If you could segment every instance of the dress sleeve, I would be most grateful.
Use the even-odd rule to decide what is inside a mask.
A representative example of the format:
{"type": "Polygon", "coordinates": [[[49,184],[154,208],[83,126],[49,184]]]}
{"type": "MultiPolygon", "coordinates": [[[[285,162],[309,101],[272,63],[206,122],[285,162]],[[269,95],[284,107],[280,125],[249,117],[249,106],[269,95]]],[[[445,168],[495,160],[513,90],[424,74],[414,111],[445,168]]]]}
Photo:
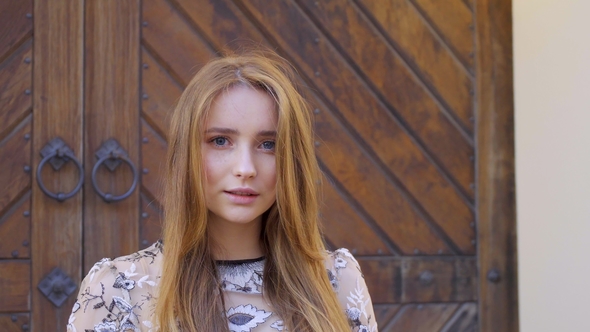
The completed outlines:
{"type": "Polygon", "coordinates": [[[142,306],[132,301],[131,296],[135,296],[134,292],[129,294],[138,284],[135,271],[135,264],[126,262],[116,262],[109,259],[103,259],[95,264],[81,283],[80,289],[66,328],[68,332],[103,331],[136,331],[143,330],[139,318],[142,306]]]}
{"type": "Polygon", "coordinates": [[[352,332],[377,332],[378,330],[371,298],[359,265],[357,261],[347,249],[338,249],[331,254],[333,261],[333,266],[328,272],[332,284],[337,293],[339,300],[345,311],[352,332]]]}

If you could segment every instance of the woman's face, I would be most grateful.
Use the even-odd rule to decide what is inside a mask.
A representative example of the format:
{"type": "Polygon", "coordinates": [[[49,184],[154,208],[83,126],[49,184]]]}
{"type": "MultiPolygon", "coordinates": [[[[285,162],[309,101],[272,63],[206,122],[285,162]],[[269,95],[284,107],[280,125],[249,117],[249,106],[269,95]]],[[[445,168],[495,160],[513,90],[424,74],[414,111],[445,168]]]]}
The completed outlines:
{"type": "Polygon", "coordinates": [[[276,174],[275,145],[277,122],[274,100],[265,92],[245,86],[238,85],[223,92],[214,100],[206,122],[202,150],[206,175],[205,188],[207,208],[210,212],[211,222],[247,223],[260,220],[261,215],[272,206],[276,199],[276,174]]]}

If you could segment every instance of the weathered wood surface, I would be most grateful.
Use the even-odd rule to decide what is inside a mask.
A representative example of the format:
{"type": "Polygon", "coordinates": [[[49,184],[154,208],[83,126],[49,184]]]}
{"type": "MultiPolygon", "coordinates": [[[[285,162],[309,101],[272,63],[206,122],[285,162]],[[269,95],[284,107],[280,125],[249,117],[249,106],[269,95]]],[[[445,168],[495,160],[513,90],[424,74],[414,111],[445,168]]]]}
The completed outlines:
{"type": "Polygon", "coordinates": [[[482,332],[503,331],[510,332],[519,330],[518,306],[515,178],[513,74],[512,51],[512,9],[510,0],[482,0],[475,3],[477,39],[477,68],[476,73],[479,90],[477,101],[479,112],[476,123],[478,147],[477,159],[478,183],[478,237],[479,283],[480,304],[479,311],[479,327],[482,332]],[[495,270],[497,278],[492,278],[495,270]]]}
{"type": "Polygon", "coordinates": [[[0,291],[0,312],[25,312],[31,310],[31,293],[30,289],[31,279],[31,260],[0,260],[0,291]]]}
{"type": "Polygon", "coordinates": [[[0,192],[0,216],[20,197],[27,191],[31,189],[31,175],[32,169],[25,169],[26,166],[31,167],[31,139],[24,136],[31,133],[31,117],[29,116],[17,125],[0,143],[0,183],[0,188],[4,188],[0,192]]]}
{"type": "MultiPolygon", "coordinates": [[[[85,8],[85,140],[85,159],[87,184],[84,189],[85,196],[84,209],[84,271],[88,271],[94,263],[104,257],[114,257],[133,252],[139,249],[139,185],[126,199],[116,202],[107,203],[96,193],[90,182],[92,170],[98,159],[95,154],[106,140],[114,138],[127,153],[130,161],[136,166],[139,180],[141,170],[140,163],[139,93],[140,67],[140,1],[96,1],[86,1],[85,8]]],[[[118,196],[127,192],[132,186],[134,175],[130,166],[122,162],[112,173],[104,164],[97,170],[97,184],[102,192],[118,196]]]]}
{"type": "Polygon", "coordinates": [[[0,314],[0,327],[2,327],[4,332],[19,332],[26,331],[30,329],[30,315],[27,313],[14,313],[10,314],[0,314]]]}
{"type": "Polygon", "coordinates": [[[24,0],[22,1],[0,1],[0,31],[2,32],[0,35],[0,62],[10,55],[10,50],[29,38],[27,37],[32,34],[33,24],[32,16],[33,2],[32,0],[24,0]]]}
{"type": "Polygon", "coordinates": [[[31,89],[32,85],[32,38],[25,42],[12,53],[6,54],[7,58],[0,65],[0,141],[14,129],[30,112],[32,101],[31,89]]]}
{"type": "MultiPolygon", "coordinates": [[[[34,17],[33,86],[33,169],[38,165],[41,159],[39,152],[53,137],[59,136],[70,146],[78,160],[83,161],[83,135],[82,131],[83,107],[83,33],[84,3],[77,1],[67,1],[58,6],[44,0],[34,0],[34,17]]],[[[56,267],[60,268],[78,283],[81,281],[82,251],[82,191],[62,204],[46,196],[33,181],[32,192],[32,234],[31,243],[32,271],[31,286],[32,304],[31,331],[53,331],[64,330],[76,297],[72,296],[58,309],[36,288],[42,278],[56,267]]],[[[45,185],[53,190],[67,192],[74,188],[79,177],[73,162],[69,162],[56,173],[48,164],[44,169],[43,178],[45,185]]]]}
{"type": "Polygon", "coordinates": [[[30,212],[30,202],[31,196],[29,190],[2,215],[0,215],[0,237],[3,241],[0,241],[0,259],[10,258],[15,259],[30,258],[31,223],[30,212]]]}

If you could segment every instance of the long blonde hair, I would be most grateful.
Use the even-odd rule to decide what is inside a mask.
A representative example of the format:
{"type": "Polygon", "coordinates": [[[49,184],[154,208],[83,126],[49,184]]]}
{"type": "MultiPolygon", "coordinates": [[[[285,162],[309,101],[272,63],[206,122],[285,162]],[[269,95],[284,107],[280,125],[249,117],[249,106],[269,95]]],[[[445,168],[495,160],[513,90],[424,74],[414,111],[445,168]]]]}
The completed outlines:
{"type": "Polygon", "coordinates": [[[219,279],[208,236],[207,225],[207,211],[203,184],[204,174],[200,149],[203,131],[203,123],[214,99],[219,93],[236,85],[244,84],[268,93],[275,101],[278,118],[276,149],[277,189],[276,203],[264,214],[261,238],[266,255],[262,292],[289,331],[329,331],[340,332],[349,329],[343,310],[328,279],[324,263],[325,250],[318,224],[318,197],[320,173],[314,150],[311,118],[308,106],[294,84],[297,80],[292,69],[286,61],[271,52],[253,52],[249,54],[231,55],[213,60],[204,66],[191,81],[180,98],[171,120],[167,166],[167,179],[164,201],[164,261],[156,312],[156,317],[162,331],[229,331],[219,279]]]}

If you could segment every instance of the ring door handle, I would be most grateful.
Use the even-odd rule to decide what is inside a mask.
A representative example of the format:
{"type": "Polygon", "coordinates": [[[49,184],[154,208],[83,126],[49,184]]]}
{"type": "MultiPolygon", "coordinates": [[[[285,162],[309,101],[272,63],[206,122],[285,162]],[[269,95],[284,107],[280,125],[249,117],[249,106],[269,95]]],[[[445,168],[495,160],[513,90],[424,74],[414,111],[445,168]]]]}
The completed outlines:
{"type": "Polygon", "coordinates": [[[84,176],[83,167],[79,160],[75,157],[72,149],[60,138],[56,137],[49,142],[40,152],[41,156],[43,157],[37,168],[36,175],[38,184],[41,190],[48,196],[60,202],[62,202],[74,196],[82,187],[84,180],[84,176]],[[45,164],[49,162],[55,171],[59,170],[62,166],[62,165],[71,160],[74,162],[78,169],[79,175],[79,179],[75,188],[70,192],[65,194],[61,192],[54,193],[47,189],[43,183],[41,171],[45,164]]]}
{"type": "Polygon", "coordinates": [[[138,181],[138,174],[137,169],[133,163],[129,158],[127,153],[113,137],[104,142],[103,144],[95,154],[98,159],[92,170],[91,178],[93,187],[96,193],[107,203],[115,202],[123,200],[130,196],[136,188],[138,181]],[[103,165],[113,173],[122,162],[126,163],[131,168],[133,175],[133,181],[131,186],[128,191],[121,195],[115,195],[103,192],[98,185],[96,177],[97,172],[101,165],[103,165]]]}

